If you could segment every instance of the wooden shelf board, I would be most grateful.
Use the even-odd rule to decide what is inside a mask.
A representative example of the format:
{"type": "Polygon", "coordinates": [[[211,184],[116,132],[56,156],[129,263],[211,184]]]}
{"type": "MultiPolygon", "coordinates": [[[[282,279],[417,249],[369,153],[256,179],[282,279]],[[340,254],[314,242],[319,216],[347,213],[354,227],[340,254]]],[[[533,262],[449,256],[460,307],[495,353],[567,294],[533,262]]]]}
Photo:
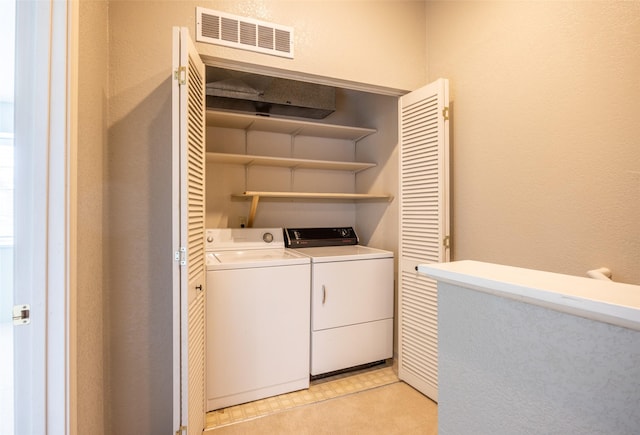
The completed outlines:
{"type": "Polygon", "coordinates": [[[258,204],[261,199],[301,199],[324,200],[371,201],[393,201],[393,195],[362,194],[344,193],[323,193],[301,192],[278,192],[256,191],[246,191],[241,194],[232,194],[233,198],[251,199],[251,205],[248,220],[248,227],[251,228],[254,222],[258,204]]]}
{"type": "Polygon", "coordinates": [[[236,198],[251,198],[255,197],[266,198],[280,198],[284,199],[288,198],[295,199],[326,199],[349,200],[384,200],[389,201],[393,200],[393,195],[377,194],[367,194],[345,193],[333,193],[297,192],[282,192],[260,191],[247,191],[240,194],[233,194],[232,196],[236,198]]]}
{"type": "Polygon", "coordinates": [[[222,153],[207,152],[207,162],[214,163],[269,166],[284,167],[295,169],[316,169],[337,170],[357,172],[374,167],[376,163],[352,162],[332,161],[274,157],[264,156],[222,153]]]}
{"type": "Polygon", "coordinates": [[[248,131],[262,131],[287,134],[295,136],[308,136],[350,140],[357,141],[369,135],[376,133],[376,129],[329,124],[325,124],[317,122],[270,117],[237,113],[208,110],[206,115],[207,125],[227,128],[242,129],[248,131]]]}

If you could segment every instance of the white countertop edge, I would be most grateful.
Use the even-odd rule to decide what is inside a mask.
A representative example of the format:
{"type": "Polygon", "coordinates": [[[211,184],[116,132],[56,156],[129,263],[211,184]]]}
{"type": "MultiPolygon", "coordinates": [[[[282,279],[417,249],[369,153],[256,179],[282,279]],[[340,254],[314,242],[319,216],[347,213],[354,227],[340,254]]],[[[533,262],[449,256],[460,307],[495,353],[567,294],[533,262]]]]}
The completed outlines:
{"type": "Polygon", "coordinates": [[[640,331],[640,286],[593,279],[468,260],[445,263],[423,264],[418,265],[418,272],[440,281],[483,292],[602,322],[640,331]]]}

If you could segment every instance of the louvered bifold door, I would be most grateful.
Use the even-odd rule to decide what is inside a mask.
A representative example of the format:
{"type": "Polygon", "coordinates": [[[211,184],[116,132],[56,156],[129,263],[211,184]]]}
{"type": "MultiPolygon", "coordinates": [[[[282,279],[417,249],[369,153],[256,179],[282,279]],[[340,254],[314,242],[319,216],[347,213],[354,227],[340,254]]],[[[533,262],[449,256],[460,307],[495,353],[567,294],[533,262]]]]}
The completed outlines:
{"type": "Polygon", "coordinates": [[[399,270],[398,369],[400,378],[434,400],[438,398],[438,372],[437,289],[435,281],[417,273],[418,264],[449,261],[448,140],[448,80],[441,79],[425,87],[404,96],[400,100],[400,229],[399,270]]]}
{"type": "Polygon", "coordinates": [[[174,80],[179,87],[180,101],[180,195],[180,252],[181,272],[180,276],[182,343],[181,361],[182,379],[182,424],[190,435],[202,434],[205,424],[205,257],[204,246],[205,212],[205,68],[189,36],[188,29],[180,28],[180,64],[174,72],[174,80]]]}

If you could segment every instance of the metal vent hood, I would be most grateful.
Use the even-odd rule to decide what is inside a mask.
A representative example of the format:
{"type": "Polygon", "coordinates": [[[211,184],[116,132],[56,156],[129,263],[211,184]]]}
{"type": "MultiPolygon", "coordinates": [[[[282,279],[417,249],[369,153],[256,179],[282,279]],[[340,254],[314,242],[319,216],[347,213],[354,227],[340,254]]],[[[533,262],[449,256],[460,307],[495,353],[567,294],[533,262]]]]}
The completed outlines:
{"type": "Polygon", "coordinates": [[[335,99],[336,91],[334,87],[237,71],[207,66],[206,71],[206,104],[208,109],[226,110],[266,115],[272,115],[320,119],[324,118],[335,111],[335,99]]]}

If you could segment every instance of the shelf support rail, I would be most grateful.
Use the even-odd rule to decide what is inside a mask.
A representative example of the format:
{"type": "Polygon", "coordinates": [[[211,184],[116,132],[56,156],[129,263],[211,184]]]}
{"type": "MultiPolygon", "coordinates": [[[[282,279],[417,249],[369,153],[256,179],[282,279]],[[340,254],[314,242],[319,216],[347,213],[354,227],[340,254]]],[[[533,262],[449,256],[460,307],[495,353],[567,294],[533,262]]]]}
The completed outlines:
{"type": "Polygon", "coordinates": [[[257,209],[260,197],[259,195],[254,195],[252,198],[249,215],[248,217],[247,226],[247,227],[252,229],[255,218],[255,216],[257,209]]]}
{"type": "MultiPolygon", "coordinates": [[[[290,155],[289,153],[290,158],[294,158],[295,154],[296,138],[297,134],[302,130],[300,128],[290,135],[290,155]]],[[[289,167],[290,176],[289,181],[289,189],[293,191],[293,189],[295,178],[295,172],[297,165],[289,167]]]]}

